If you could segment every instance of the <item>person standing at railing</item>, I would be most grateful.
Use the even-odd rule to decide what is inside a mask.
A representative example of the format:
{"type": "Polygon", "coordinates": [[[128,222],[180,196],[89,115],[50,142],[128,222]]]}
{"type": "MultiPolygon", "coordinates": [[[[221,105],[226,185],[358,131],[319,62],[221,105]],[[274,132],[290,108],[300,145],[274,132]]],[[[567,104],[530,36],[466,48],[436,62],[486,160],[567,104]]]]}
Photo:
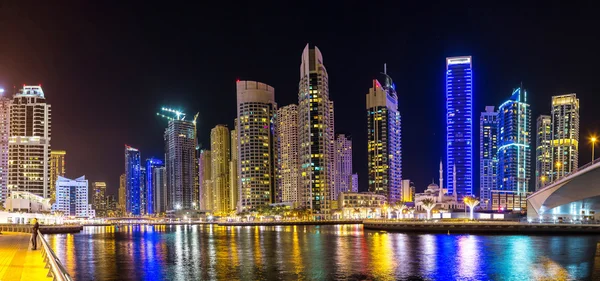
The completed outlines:
{"type": "Polygon", "coordinates": [[[38,223],[37,219],[34,219],[34,223],[32,229],[32,249],[35,250],[37,249],[37,239],[39,227],[39,223],[38,223]]]}

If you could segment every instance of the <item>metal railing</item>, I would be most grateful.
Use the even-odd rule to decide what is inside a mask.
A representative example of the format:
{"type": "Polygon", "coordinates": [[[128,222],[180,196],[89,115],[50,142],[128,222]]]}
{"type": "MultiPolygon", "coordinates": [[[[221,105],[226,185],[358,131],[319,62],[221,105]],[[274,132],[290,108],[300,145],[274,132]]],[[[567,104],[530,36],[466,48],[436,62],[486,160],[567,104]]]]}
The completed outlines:
{"type": "Polygon", "coordinates": [[[71,281],[73,280],[67,272],[67,271],[60,261],[59,259],[43,237],[39,230],[37,235],[38,243],[42,245],[41,249],[43,258],[46,263],[46,267],[49,268],[48,277],[53,277],[53,281],[71,281]]]}

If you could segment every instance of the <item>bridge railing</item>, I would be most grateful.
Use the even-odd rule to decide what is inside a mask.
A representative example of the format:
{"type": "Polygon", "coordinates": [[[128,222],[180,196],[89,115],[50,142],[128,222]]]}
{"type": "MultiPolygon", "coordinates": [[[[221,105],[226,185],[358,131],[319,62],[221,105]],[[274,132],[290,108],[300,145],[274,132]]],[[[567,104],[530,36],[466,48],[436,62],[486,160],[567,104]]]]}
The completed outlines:
{"type": "Polygon", "coordinates": [[[49,268],[48,276],[53,278],[54,281],[71,281],[73,280],[67,272],[66,268],[62,264],[59,259],[38,230],[38,236],[37,234],[38,243],[42,245],[42,256],[44,260],[49,268]]]}

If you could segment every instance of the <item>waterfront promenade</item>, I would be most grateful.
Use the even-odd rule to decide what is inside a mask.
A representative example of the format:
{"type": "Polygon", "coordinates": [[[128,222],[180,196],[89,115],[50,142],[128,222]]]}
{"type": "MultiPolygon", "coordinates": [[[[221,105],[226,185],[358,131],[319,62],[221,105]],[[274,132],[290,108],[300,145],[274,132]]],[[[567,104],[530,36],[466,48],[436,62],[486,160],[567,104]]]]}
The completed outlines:
{"type": "Polygon", "coordinates": [[[0,281],[52,280],[52,277],[48,277],[49,268],[45,268],[46,264],[42,254],[42,245],[38,243],[38,250],[31,250],[30,244],[31,234],[27,233],[9,232],[3,232],[0,235],[0,281]]]}

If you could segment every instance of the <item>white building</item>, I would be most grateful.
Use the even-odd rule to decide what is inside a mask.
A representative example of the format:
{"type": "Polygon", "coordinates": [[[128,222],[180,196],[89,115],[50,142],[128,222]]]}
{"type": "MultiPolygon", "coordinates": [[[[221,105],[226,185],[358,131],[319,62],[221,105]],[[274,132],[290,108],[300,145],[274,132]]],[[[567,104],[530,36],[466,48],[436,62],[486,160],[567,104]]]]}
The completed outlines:
{"type": "Polygon", "coordinates": [[[50,157],[51,123],[51,114],[50,105],[46,103],[44,92],[40,86],[25,86],[13,97],[13,102],[10,108],[10,130],[8,150],[9,171],[8,176],[8,191],[26,191],[46,198],[50,198],[49,185],[50,171],[49,168],[50,157]]]}
{"type": "Polygon", "coordinates": [[[279,141],[278,158],[278,194],[280,192],[281,202],[299,202],[299,192],[298,188],[300,174],[299,172],[298,129],[298,105],[292,104],[278,109],[277,118],[277,137],[279,141]]]}
{"type": "Polygon", "coordinates": [[[9,147],[10,123],[10,107],[13,101],[4,93],[4,89],[0,89],[0,205],[7,198],[8,194],[8,159],[9,155],[8,151],[9,147]]]}
{"type": "Polygon", "coordinates": [[[386,203],[386,196],[370,192],[343,192],[339,194],[337,203],[338,207],[338,218],[349,219],[379,218],[382,216],[382,209],[386,203]]]}
{"type": "Polygon", "coordinates": [[[552,154],[553,176],[552,181],[555,181],[578,169],[579,122],[579,100],[574,92],[571,94],[561,95],[552,97],[552,108],[551,112],[552,122],[552,140],[551,144],[552,154]]]}
{"type": "Polygon", "coordinates": [[[29,192],[16,191],[12,191],[10,195],[6,199],[4,204],[4,208],[8,211],[15,212],[24,212],[33,213],[50,212],[51,208],[50,199],[46,198],[33,194],[29,192]]]}
{"type": "Polygon", "coordinates": [[[65,216],[84,217],[94,217],[95,215],[93,210],[88,200],[89,196],[88,181],[82,176],[74,180],[59,176],[56,185],[56,201],[53,210],[60,212],[65,216]]]}
{"type": "MultiPolygon", "coordinates": [[[[436,183],[431,183],[423,193],[416,193],[414,197],[415,207],[418,210],[425,210],[423,207],[423,201],[426,199],[431,199],[436,205],[434,209],[438,210],[449,211],[457,209],[463,210],[466,207],[462,201],[458,201],[456,189],[455,189],[453,194],[448,194],[448,189],[444,187],[443,172],[443,165],[440,161],[440,167],[439,174],[440,172],[439,187],[436,183]]],[[[456,172],[453,168],[453,182],[456,182],[456,172]]]]}

